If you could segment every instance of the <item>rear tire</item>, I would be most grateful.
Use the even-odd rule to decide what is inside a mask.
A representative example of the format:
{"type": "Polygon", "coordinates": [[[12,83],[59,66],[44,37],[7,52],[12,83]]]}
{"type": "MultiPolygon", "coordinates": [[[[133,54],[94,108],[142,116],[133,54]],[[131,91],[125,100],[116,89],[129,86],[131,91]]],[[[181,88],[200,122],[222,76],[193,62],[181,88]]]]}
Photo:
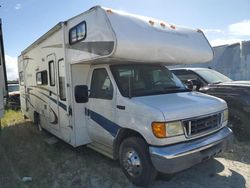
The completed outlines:
{"type": "Polygon", "coordinates": [[[23,115],[24,120],[30,119],[25,115],[23,115]]]}
{"type": "Polygon", "coordinates": [[[120,147],[119,154],[119,158],[120,164],[124,173],[130,181],[134,184],[138,186],[147,186],[156,178],[157,174],[157,172],[153,166],[150,158],[147,145],[143,139],[138,137],[132,137],[125,139],[122,143],[120,147]]]}
{"type": "Polygon", "coordinates": [[[40,116],[36,111],[34,114],[34,123],[36,127],[37,127],[39,131],[42,131],[42,128],[40,124],[40,116]]]}

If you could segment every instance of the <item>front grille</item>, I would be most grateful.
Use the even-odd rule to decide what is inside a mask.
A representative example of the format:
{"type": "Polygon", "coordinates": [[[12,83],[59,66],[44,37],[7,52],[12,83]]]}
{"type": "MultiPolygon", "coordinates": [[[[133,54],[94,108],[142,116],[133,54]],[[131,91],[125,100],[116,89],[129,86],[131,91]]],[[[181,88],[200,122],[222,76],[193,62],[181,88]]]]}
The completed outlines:
{"type": "Polygon", "coordinates": [[[208,116],[204,117],[200,117],[186,120],[183,121],[184,129],[185,129],[185,133],[187,137],[194,136],[200,134],[205,133],[220,127],[221,125],[222,120],[221,119],[221,113],[217,113],[219,114],[215,114],[208,116]]]}

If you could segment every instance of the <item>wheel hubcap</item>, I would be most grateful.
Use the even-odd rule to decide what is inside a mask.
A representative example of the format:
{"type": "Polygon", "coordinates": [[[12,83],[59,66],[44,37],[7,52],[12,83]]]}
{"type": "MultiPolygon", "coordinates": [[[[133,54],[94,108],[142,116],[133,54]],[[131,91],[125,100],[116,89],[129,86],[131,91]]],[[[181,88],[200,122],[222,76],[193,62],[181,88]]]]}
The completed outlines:
{"type": "Polygon", "coordinates": [[[124,155],[123,161],[123,165],[125,169],[129,175],[134,177],[140,175],[141,171],[142,171],[142,167],[140,159],[138,153],[136,151],[131,149],[132,150],[128,150],[124,155]]]}

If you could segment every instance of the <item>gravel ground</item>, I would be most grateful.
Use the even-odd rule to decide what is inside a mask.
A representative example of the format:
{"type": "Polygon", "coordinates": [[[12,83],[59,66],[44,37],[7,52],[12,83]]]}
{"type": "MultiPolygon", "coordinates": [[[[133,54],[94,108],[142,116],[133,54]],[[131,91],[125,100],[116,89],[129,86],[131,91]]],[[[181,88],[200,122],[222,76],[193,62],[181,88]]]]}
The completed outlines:
{"type": "MultiPolygon", "coordinates": [[[[117,161],[114,161],[92,150],[85,147],[74,148],[61,141],[53,144],[49,144],[45,141],[53,136],[44,131],[40,132],[35,128],[31,122],[25,122],[2,128],[0,135],[0,188],[39,187],[65,188],[96,187],[134,187],[127,179],[123,173],[117,161]],[[32,177],[32,181],[25,182],[21,181],[23,177],[32,177]]],[[[190,188],[211,187],[233,187],[237,188],[250,187],[250,143],[244,142],[235,142],[234,146],[229,152],[222,154],[216,158],[195,166],[185,171],[176,174],[172,176],[168,176],[160,175],[157,179],[150,187],[167,187],[175,188],[186,187],[190,188]]]]}

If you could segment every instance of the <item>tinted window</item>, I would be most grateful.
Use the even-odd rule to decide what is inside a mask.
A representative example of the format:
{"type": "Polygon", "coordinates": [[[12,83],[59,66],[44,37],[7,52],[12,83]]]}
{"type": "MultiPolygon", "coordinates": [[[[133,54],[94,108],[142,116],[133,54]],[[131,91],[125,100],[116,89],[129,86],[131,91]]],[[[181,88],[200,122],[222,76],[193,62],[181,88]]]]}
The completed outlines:
{"type": "Polygon", "coordinates": [[[19,85],[17,84],[8,84],[8,92],[12,92],[19,91],[19,85]]]}
{"type": "Polygon", "coordinates": [[[198,74],[210,84],[218,83],[227,82],[233,81],[231,79],[220,73],[214,70],[210,69],[198,69],[194,71],[198,74]]]}
{"type": "Polygon", "coordinates": [[[86,21],[82,22],[74,27],[70,29],[69,34],[69,43],[72,44],[76,43],[77,42],[85,39],[86,37],[86,22],[84,22],[86,21]]]}
{"type": "Polygon", "coordinates": [[[112,99],[113,97],[113,87],[110,79],[106,70],[104,69],[96,69],[93,71],[91,83],[91,88],[90,97],[95,98],[108,99],[112,99]]]}
{"type": "Polygon", "coordinates": [[[66,87],[65,72],[65,65],[63,60],[59,60],[58,63],[58,70],[59,86],[59,95],[60,99],[65,101],[66,99],[66,87]]]}
{"type": "Polygon", "coordinates": [[[21,73],[20,71],[19,76],[20,85],[24,85],[24,75],[22,71],[21,73]]]}
{"type": "Polygon", "coordinates": [[[36,75],[36,81],[37,85],[47,85],[48,83],[47,75],[47,71],[40,71],[42,72],[38,72],[36,75]]]}
{"type": "Polygon", "coordinates": [[[51,86],[55,86],[55,74],[54,65],[54,61],[50,61],[49,64],[49,74],[50,84],[51,86]]]}

